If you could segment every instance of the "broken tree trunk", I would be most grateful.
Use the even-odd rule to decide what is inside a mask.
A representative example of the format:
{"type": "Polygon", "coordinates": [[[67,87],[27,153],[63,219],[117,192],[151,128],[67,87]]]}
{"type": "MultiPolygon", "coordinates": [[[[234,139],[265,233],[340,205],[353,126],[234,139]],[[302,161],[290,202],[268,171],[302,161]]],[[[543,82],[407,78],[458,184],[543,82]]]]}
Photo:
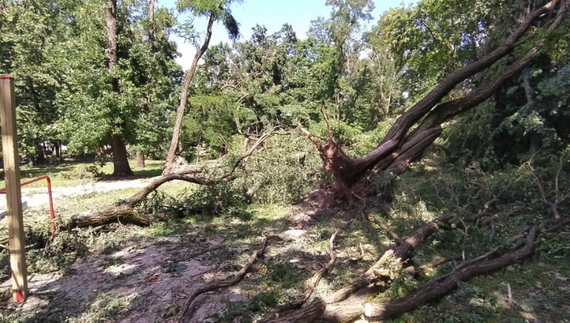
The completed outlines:
{"type": "Polygon", "coordinates": [[[536,58],[540,52],[541,42],[539,41],[536,46],[530,49],[513,63],[505,68],[497,78],[459,99],[441,103],[444,98],[459,84],[492,66],[497,62],[513,52],[516,47],[523,43],[522,39],[535,24],[538,19],[550,19],[549,31],[557,28],[566,17],[568,5],[565,1],[554,0],[532,12],[527,16],[505,41],[502,45],[478,60],[447,76],[423,98],[398,118],[379,145],[371,152],[359,158],[352,159],[342,150],[341,146],[329,138],[328,142],[324,143],[309,135],[310,140],[316,145],[325,164],[325,169],[334,175],[340,187],[350,188],[371,174],[387,171],[397,175],[405,171],[411,162],[420,157],[424,150],[430,146],[442,133],[443,125],[459,114],[468,111],[486,100],[506,81],[518,74],[536,58]],[[557,15],[546,15],[556,11],[557,15]]]}
{"type": "Polygon", "coordinates": [[[368,322],[383,320],[397,316],[414,309],[421,305],[434,300],[453,291],[461,281],[465,282],[478,275],[489,273],[513,264],[531,255],[540,227],[534,227],[528,232],[525,244],[517,250],[492,260],[484,260],[488,257],[478,257],[474,260],[459,266],[449,274],[435,278],[407,296],[383,303],[367,303],[368,294],[349,299],[345,301],[328,304],[326,300],[317,298],[309,305],[285,317],[270,321],[282,323],[295,322],[295,319],[302,318],[310,315],[314,322],[326,322],[337,323],[350,321],[364,315],[368,322]],[[315,313],[322,313],[322,316],[315,317],[315,313]]]}
{"type": "Polygon", "coordinates": [[[325,303],[336,303],[344,300],[359,290],[382,279],[390,278],[401,269],[405,262],[411,258],[413,251],[434,233],[438,231],[441,224],[449,223],[451,216],[442,216],[437,219],[428,223],[417,230],[411,235],[403,240],[395,247],[385,252],[377,262],[359,278],[349,285],[337,291],[325,299],[325,303]]]}

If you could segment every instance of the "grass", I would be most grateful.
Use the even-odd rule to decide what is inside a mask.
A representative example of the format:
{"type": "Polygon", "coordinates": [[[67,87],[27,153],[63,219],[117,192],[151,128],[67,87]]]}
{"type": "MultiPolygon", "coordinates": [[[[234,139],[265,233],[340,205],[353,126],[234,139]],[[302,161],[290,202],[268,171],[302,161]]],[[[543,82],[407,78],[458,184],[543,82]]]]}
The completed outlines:
{"type": "MultiPolygon", "coordinates": [[[[22,166],[20,170],[21,182],[28,180],[44,175],[49,175],[52,187],[71,187],[91,182],[95,182],[111,176],[113,169],[113,163],[106,163],[102,166],[98,163],[64,163],[59,165],[42,167],[34,167],[22,166]]],[[[140,169],[136,167],[136,161],[130,161],[129,163],[134,174],[134,178],[148,178],[160,175],[162,171],[163,161],[146,161],[146,168],[140,169]]],[[[32,188],[45,187],[46,181],[42,181],[24,186],[27,188],[32,188]]],[[[2,170],[1,174],[0,187],[5,187],[5,180],[2,170]]]]}
{"type": "MultiPolygon", "coordinates": [[[[271,308],[297,299],[303,294],[312,275],[328,262],[329,240],[334,231],[339,231],[334,244],[338,259],[317,287],[316,296],[323,296],[344,286],[371,266],[393,243],[381,229],[362,220],[363,206],[357,204],[344,208],[321,210],[313,216],[314,221],[299,226],[291,221],[292,210],[288,205],[273,203],[242,204],[242,200],[229,197],[228,191],[217,189],[205,192],[193,185],[173,182],[160,188],[148,207],[157,212],[161,210],[179,210],[180,217],[145,228],[117,224],[101,230],[84,229],[60,234],[45,251],[37,248],[28,252],[30,273],[44,273],[56,270],[70,273],[69,266],[79,258],[107,256],[130,243],[155,242],[176,243],[176,259],[184,259],[206,240],[223,238],[225,247],[198,259],[204,266],[217,265],[217,270],[230,276],[239,270],[260,245],[260,235],[274,237],[269,241],[265,256],[238,286],[248,297],[247,301],[227,302],[226,311],[218,312],[212,319],[216,322],[251,322],[271,308]],[[284,232],[301,229],[305,232],[299,238],[291,238],[284,232]],[[229,208],[223,203],[226,198],[239,203],[229,208]],[[365,251],[362,260],[352,261],[360,256],[361,248],[365,251]],[[220,210],[216,215],[202,210],[220,210]],[[221,208],[205,208],[211,203],[221,208]]],[[[570,245],[567,231],[538,241],[535,253],[532,258],[495,272],[462,283],[454,293],[419,308],[391,321],[401,323],[438,322],[570,322],[570,263],[570,245]]],[[[388,204],[371,201],[372,215],[403,237],[441,214],[472,215],[502,187],[498,184],[510,180],[508,173],[490,178],[469,177],[455,169],[436,169],[432,166],[413,170],[398,179],[392,202],[388,204]]],[[[451,257],[459,254],[471,259],[499,245],[507,252],[516,247],[506,242],[508,238],[540,220],[540,208],[525,211],[515,217],[503,216],[523,199],[516,191],[501,194],[502,199],[492,206],[492,213],[497,216],[492,227],[444,228],[418,249],[409,265],[418,266],[437,257],[451,257]]],[[[90,301],[80,314],[67,319],[71,322],[94,321],[98,319],[115,320],[132,311],[143,310],[144,299],[115,298],[109,293],[102,293],[97,299],[90,301]]],[[[87,195],[57,201],[56,210],[62,220],[78,212],[101,209],[135,193],[137,189],[127,189],[113,192],[87,195]]],[[[374,300],[382,301],[404,296],[434,277],[448,273],[461,262],[454,261],[435,268],[432,272],[415,276],[402,275],[379,291],[374,300]]],[[[47,224],[35,219],[46,210],[29,210],[27,217],[32,232],[41,239],[41,232],[47,232],[47,224]]],[[[175,315],[177,310],[172,301],[166,301],[161,319],[175,315]]],[[[121,265],[122,259],[105,258],[101,266],[121,265]]],[[[0,255],[0,264],[7,264],[7,255],[4,251],[0,255]]],[[[21,318],[15,314],[8,319],[15,320],[21,318]]],[[[526,191],[531,191],[535,186],[529,185],[526,191]]],[[[62,322],[66,316],[57,316],[62,322]]]]}

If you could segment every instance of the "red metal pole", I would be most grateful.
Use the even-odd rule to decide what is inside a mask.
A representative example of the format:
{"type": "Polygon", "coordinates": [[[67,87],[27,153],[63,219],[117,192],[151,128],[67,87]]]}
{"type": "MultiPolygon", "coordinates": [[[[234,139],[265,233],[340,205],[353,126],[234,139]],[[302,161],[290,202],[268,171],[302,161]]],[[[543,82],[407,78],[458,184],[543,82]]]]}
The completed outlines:
{"type": "MultiPolygon", "coordinates": [[[[41,180],[46,179],[47,183],[48,195],[49,199],[50,215],[50,225],[52,233],[52,237],[56,235],[55,219],[55,215],[52,195],[51,180],[48,175],[43,175],[33,179],[21,182],[20,185],[23,186],[37,182],[41,180]]],[[[5,194],[5,189],[1,189],[0,194],[5,194]]]]}

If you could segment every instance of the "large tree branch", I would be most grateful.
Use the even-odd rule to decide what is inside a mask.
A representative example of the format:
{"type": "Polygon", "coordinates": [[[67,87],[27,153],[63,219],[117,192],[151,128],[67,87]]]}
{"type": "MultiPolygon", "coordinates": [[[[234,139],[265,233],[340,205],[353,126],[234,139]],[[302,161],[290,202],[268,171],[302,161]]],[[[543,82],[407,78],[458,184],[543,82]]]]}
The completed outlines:
{"type": "Polygon", "coordinates": [[[376,171],[388,170],[397,173],[403,172],[411,162],[440,135],[442,122],[477,105],[487,99],[495,88],[517,74],[535,58],[539,53],[540,44],[510,66],[496,79],[491,82],[485,87],[463,98],[438,105],[436,105],[460,83],[495,64],[496,62],[510,54],[520,44],[523,37],[539,18],[543,18],[545,14],[558,10],[556,15],[549,19],[554,21],[547,29],[552,30],[558,27],[566,15],[567,6],[564,1],[554,0],[535,10],[528,15],[502,45],[478,60],[449,75],[410,109],[398,118],[385,137],[375,149],[369,153],[356,159],[351,159],[343,152],[341,147],[329,139],[328,143],[315,143],[325,163],[325,168],[334,175],[336,179],[346,187],[350,187],[372,168],[376,171]],[[410,129],[419,122],[422,118],[426,118],[420,126],[410,134],[410,129]],[[409,145],[413,142],[417,142],[417,146],[409,145]]]}

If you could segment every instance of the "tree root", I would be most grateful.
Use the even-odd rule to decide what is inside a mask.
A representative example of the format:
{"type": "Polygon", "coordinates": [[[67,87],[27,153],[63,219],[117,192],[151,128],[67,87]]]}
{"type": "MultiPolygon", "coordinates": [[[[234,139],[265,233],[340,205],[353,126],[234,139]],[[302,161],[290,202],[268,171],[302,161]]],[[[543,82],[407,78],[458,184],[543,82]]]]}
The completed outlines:
{"type": "Polygon", "coordinates": [[[216,282],[213,283],[198,289],[192,293],[183,306],[180,312],[173,322],[178,323],[184,316],[194,300],[201,294],[205,293],[219,289],[233,286],[240,282],[245,276],[253,264],[264,254],[267,244],[267,237],[264,237],[263,240],[262,247],[253,254],[249,261],[234,277],[234,278],[228,281],[216,282]]]}

